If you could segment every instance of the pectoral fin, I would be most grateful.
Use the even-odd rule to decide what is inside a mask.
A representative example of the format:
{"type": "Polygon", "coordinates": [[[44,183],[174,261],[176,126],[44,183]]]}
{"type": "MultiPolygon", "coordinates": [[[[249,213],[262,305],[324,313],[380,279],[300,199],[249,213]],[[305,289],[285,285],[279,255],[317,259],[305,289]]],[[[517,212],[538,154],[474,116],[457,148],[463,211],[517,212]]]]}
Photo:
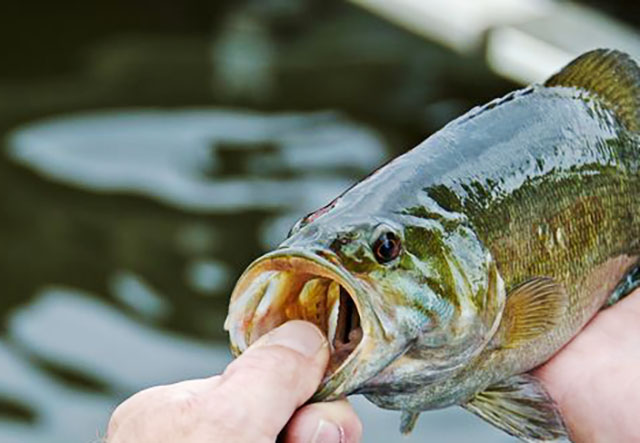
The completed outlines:
{"type": "Polygon", "coordinates": [[[420,414],[420,412],[411,411],[407,410],[403,410],[401,415],[400,432],[404,435],[410,434],[413,430],[416,424],[420,414]]]}
{"type": "Polygon", "coordinates": [[[555,404],[537,379],[527,374],[521,374],[507,379],[498,383],[479,393],[467,403],[462,406],[495,426],[516,437],[528,442],[556,442],[568,439],[568,433],[560,413],[555,404]]]}
{"type": "Polygon", "coordinates": [[[527,281],[509,292],[505,306],[501,327],[496,336],[497,344],[503,348],[517,348],[525,342],[536,338],[548,332],[559,324],[563,316],[568,299],[561,285],[557,284],[553,279],[541,277],[527,281]]]}

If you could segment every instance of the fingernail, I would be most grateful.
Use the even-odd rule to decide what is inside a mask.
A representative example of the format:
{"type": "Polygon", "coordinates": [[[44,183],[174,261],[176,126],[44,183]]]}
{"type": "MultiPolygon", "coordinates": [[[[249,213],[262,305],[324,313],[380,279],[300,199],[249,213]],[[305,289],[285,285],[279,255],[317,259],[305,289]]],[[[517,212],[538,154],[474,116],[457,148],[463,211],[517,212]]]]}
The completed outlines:
{"type": "Polygon", "coordinates": [[[341,429],[334,423],[324,420],[320,420],[317,428],[312,438],[310,443],[344,443],[344,434],[341,429]]]}
{"type": "Polygon", "coordinates": [[[286,347],[298,352],[308,357],[316,355],[321,348],[327,343],[320,330],[307,322],[295,320],[286,323],[267,334],[255,343],[256,346],[271,345],[278,345],[286,347]]]}

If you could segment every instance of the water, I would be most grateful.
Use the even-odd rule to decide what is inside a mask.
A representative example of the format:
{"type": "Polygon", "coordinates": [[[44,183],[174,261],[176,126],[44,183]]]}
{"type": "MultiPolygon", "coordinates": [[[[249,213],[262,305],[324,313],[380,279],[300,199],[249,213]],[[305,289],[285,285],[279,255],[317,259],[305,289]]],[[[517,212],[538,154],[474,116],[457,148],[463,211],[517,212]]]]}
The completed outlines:
{"type": "MultiPolygon", "coordinates": [[[[209,25],[193,25],[198,9],[180,19],[168,14],[156,20],[191,22],[191,31],[125,33],[92,17],[98,38],[84,43],[84,56],[73,58],[81,39],[68,39],[64,54],[69,60],[30,77],[15,74],[32,66],[33,59],[12,54],[12,70],[0,77],[0,128],[3,148],[0,163],[0,275],[2,281],[0,359],[0,442],[98,442],[114,405],[141,388],[220,372],[230,359],[222,326],[229,294],[236,277],[253,258],[280,242],[295,219],[322,205],[377,166],[417,142],[456,114],[508,88],[474,61],[446,53],[356,9],[335,4],[319,15],[316,2],[275,1],[211,7],[209,25]],[[74,60],[84,68],[69,69],[74,60]]],[[[455,409],[424,414],[409,442],[513,441],[464,411],[455,409]]],[[[397,413],[380,410],[356,397],[353,402],[364,420],[365,442],[400,441],[397,413]]],[[[29,50],[42,55],[61,42],[55,38],[29,50]]]]}

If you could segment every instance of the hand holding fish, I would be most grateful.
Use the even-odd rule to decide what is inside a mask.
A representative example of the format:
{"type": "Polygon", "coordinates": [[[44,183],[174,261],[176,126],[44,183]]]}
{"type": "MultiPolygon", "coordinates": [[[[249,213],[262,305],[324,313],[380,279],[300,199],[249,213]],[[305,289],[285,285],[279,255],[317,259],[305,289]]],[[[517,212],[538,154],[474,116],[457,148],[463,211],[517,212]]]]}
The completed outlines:
{"type": "MultiPolygon", "coordinates": [[[[116,409],[109,426],[108,443],[135,441],[139,443],[167,441],[185,443],[228,441],[242,442],[273,441],[295,409],[316,387],[328,358],[326,343],[308,324],[295,321],[277,329],[257,342],[228,368],[223,375],[148,389],[132,397],[116,409]],[[302,354],[311,350],[310,358],[302,354]]],[[[635,293],[614,306],[600,313],[580,334],[549,362],[535,372],[559,406],[575,442],[611,440],[618,441],[640,441],[640,430],[635,422],[635,413],[640,405],[640,380],[637,375],[640,364],[640,293],[635,293]]],[[[360,440],[361,425],[348,403],[344,401],[308,405],[296,410],[283,435],[286,443],[324,441],[355,442],[360,440]]]]}
{"type": "Polygon", "coordinates": [[[225,369],[223,374],[209,378],[185,381],[171,385],[154,387],[140,392],[127,400],[118,407],[110,420],[107,439],[108,443],[155,443],[168,442],[193,443],[230,442],[245,443],[274,442],[279,434],[285,443],[312,442],[354,443],[360,441],[361,423],[346,400],[302,406],[317,389],[329,359],[329,345],[319,330],[306,322],[292,321],[265,335],[225,369]]]}
{"type": "Polygon", "coordinates": [[[559,406],[571,435],[574,442],[597,442],[602,441],[635,442],[640,441],[640,428],[637,417],[640,404],[640,292],[636,291],[620,302],[598,314],[579,335],[551,360],[535,372],[559,406]]]}

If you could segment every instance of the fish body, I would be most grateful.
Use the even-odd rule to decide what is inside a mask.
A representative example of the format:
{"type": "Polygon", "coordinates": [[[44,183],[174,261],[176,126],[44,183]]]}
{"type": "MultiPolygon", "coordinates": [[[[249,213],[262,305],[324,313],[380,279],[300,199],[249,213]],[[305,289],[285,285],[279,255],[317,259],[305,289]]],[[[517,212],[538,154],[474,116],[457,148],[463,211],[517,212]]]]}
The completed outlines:
{"type": "Polygon", "coordinates": [[[332,345],[332,361],[315,400],[327,400],[354,393],[362,394],[381,407],[404,411],[401,428],[409,432],[421,411],[459,404],[509,433],[528,441],[551,441],[567,436],[561,415],[540,384],[526,373],[544,362],[565,345],[604,306],[615,301],[635,286],[634,275],[640,255],[640,134],[640,69],[629,57],[616,51],[599,50],[584,54],[546,82],[520,90],[471,111],[447,125],[417,147],[385,165],[326,206],[299,221],[280,247],[255,261],[240,278],[232,296],[227,324],[234,353],[239,353],[262,334],[292,317],[312,321],[327,333],[332,345]]]}

